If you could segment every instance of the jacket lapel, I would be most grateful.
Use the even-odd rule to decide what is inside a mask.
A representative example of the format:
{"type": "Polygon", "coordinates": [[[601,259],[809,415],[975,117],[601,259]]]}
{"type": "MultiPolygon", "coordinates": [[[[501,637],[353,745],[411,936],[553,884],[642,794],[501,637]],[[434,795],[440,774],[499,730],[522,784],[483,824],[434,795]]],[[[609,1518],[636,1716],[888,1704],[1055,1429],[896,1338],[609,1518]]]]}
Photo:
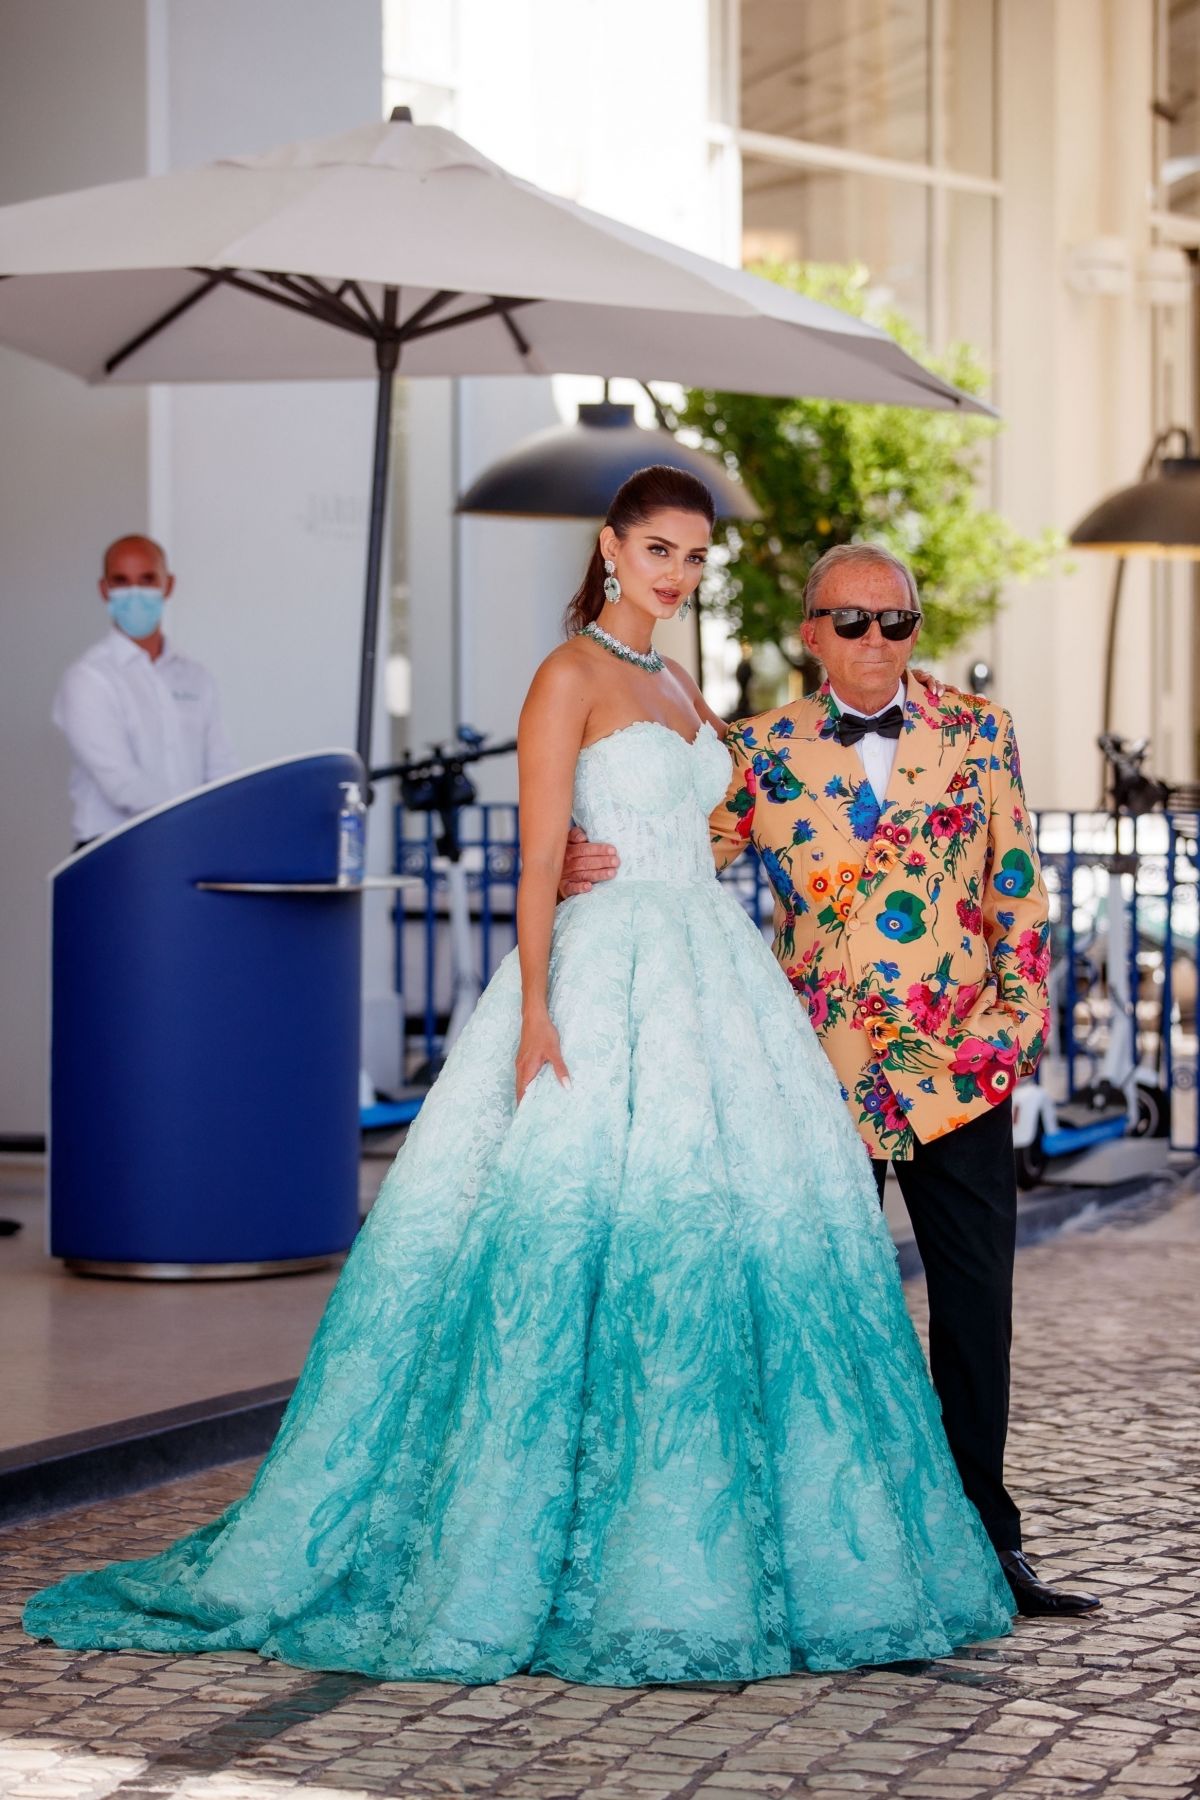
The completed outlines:
{"type": "Polygon", "coordinates": [[[939,702],[909,672],[906,676],[905,724],[899,739],[882,816],[883,823],[893,812],[928,808],[942,797],[964,759],[972,741],[976,722],[974,712],[955,704],[948,696],[939,702]]]}
{"type": "Polygon", "coordinates": [[[793,767],[809,795],[837,833],[861,855],[874,836],[881,812],[867,777],[861,756],[854,746],[842,746],[835,734],[837,711],[826,680],[817,692],[797,704],[795,711],[797,748],[793,767]]]}

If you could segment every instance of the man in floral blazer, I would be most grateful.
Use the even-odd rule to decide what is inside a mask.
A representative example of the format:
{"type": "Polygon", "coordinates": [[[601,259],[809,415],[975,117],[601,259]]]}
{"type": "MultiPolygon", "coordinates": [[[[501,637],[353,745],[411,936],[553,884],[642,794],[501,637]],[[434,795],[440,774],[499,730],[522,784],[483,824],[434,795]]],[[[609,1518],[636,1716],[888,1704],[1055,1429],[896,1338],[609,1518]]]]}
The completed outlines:
{"type": "Polygon", "coordinates": [[[711,823],[716,859],[723,868],[752,841],[775,893],[774,952],[806,1010],[839,1077],[854,1119],[874,1159],[911,1159],[915,1148],[955,1131],[1007,1100],[1017,1079],[1033,1072],[1044,1047],[1049,959],[1047,905],[1022,786],[1014,730],[1007,712],[976,696],[926,686],[910,674],[906,679],[895,759],[883,804],[877,799],[857,747],[839,741],[839,708],[828,679],[814,696],[730,727],[726,742],[734,758],[735,783],[711,823]]]}
{"type": "MultiPolygon", "coordinates": [[[[1040,1582],[1021,1551],[1020,1514],[1004,1484],[1016,1207],[1011,1095],[1015,1081],[1033,1071],[1043,1050],[1047,1017],[1048,915],[1010,717],[988,700],[917,678],[907,667],[920,627],[920,605],[910,570],[884,550],[857,544],[830,551],[815,565],[806,588],[803,637],[827,675],[817,694],[728,727],[734,779],[710,826],[718,867],[754,844],[775,890],[774,951],[822,1041],[872,1160],[881,1197],[888,1166],[896,1170],[925,1269],[930,1309],[930,1362],[948,1436],[965,1488],[995,1545],[1022,1614],[1077,1615],[1099,1604],[1092,1596],[1059,1592],[1040,1582]]],[[[612,850],[575,843],[564,865],[564,892],[612,873],[612,850]]]]}
{"type": "Polygon", "coordinates": [[[1062,1593],[1040,1582],[1021,1551],[1020,1513],[1004,1485],[1016,1206],[1011,1097],[1015,1081],[1036,1069],[1047,1023],[1048,913],[1011,718],[989,700],[919,680],[907,667],[919,631],[920,607],[910,570],[869,546],[846,546],[819,560],[806,588],[803,637],[827,675],[817,694],[729,728],[733,783],[710,825],[718,867],[754,843],[775,892],[775,953],[818,1033],[874,1164],[880,1193],[889,1163],[896,1170],[927,1275],[931,1368],[962,1482],[995,1544],[1022,1614],[1079,1614],[1098,1604],[1092,1596],[1062,1593]]]}

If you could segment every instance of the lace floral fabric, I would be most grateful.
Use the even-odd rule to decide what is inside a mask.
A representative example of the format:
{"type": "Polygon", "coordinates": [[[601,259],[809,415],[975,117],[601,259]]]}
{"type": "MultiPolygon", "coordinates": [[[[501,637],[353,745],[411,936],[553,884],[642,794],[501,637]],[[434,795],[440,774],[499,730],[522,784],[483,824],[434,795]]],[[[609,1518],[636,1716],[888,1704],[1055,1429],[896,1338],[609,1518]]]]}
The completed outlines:
{"type": "Polygon", "coordinates": [[[811,1028],[753,923],[714,880],[705,819],[728,782],[729,756],[709,728],[692,745],[659,726],[634,726],[580,755],[574,809],[590,835],[619,847],[619,878],[560,907],[552,950],[550,1000],[573,1085],[566,1090],[545,1070],[513,1105],[521,991],[515,953],[499,969],[390,1171],[326,1309],[278,1436],[248,1495],[211,1524],[150,1559],[72,1576],[27,1603],[25,1629],[64,1646],[188,1650],[243,1648],[303,1666],[394,1678],[490,1682],[523,1669],[604,1685],[759,1677],[937,1655],[1011,1628],[1008,1586],[951,1461],[864,1150],[811,1028]]]}

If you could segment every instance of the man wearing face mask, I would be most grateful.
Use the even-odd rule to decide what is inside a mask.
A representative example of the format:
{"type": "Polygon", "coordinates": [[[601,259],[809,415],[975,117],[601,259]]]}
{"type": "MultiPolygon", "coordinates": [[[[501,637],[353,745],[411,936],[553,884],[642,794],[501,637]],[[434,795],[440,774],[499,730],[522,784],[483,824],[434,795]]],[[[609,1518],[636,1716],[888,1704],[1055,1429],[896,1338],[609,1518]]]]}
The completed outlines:
{"type": "Polygon", "coordinates": [[[163,610],[175,586],[163,548],[147,537],[134,535],[118,538],[105,552],[99,590],[112,628],[66,671],[54,700],[52,720],[67,738],[73,759],[69,786],[76,848],[151,808],[234,771],[237,766],[222,729],[216,687],[211,674],[168,644],[162,629],[163,610]]]}

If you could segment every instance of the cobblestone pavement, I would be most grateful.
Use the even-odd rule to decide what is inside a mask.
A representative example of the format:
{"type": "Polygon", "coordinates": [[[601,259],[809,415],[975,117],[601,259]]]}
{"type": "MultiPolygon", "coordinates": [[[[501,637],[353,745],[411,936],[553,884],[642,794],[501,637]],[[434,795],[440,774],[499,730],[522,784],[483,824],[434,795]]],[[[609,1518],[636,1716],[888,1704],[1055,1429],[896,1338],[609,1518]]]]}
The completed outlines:
{"type": "Polygon", "coordinates": [[[1021,1255],[1011,1472],[1042,1573],[1074,1577],[1105,1597],[1104,1614],[1085,1622],[1019,1622],[1014,1636],[938,1663],[755,1683],[628,1690],[578,1688],[531,1676],[480,1689],[311,1674],[231,1653],[206,1657],[62,1652],[26,1641],[17,1624],[19,1604],[32,1588],[81,1564],[150,1552],[243,1492],[251,1469],[245,1464],[12,1530],[0,1537],[0,1794],[13,1799],[228,1800],[354,1800],[354,1796],[495,1796],[499,1800],[665,1800],[698,1794],[716,1800],[798,1795],[960,1800],[989,1795],[1164,1800],[1200,1795],[1200,1534],[1195,1521],[1200,1460],[1200,1197],[1190,1195],[1086,1225],[1021,1255]]]}

